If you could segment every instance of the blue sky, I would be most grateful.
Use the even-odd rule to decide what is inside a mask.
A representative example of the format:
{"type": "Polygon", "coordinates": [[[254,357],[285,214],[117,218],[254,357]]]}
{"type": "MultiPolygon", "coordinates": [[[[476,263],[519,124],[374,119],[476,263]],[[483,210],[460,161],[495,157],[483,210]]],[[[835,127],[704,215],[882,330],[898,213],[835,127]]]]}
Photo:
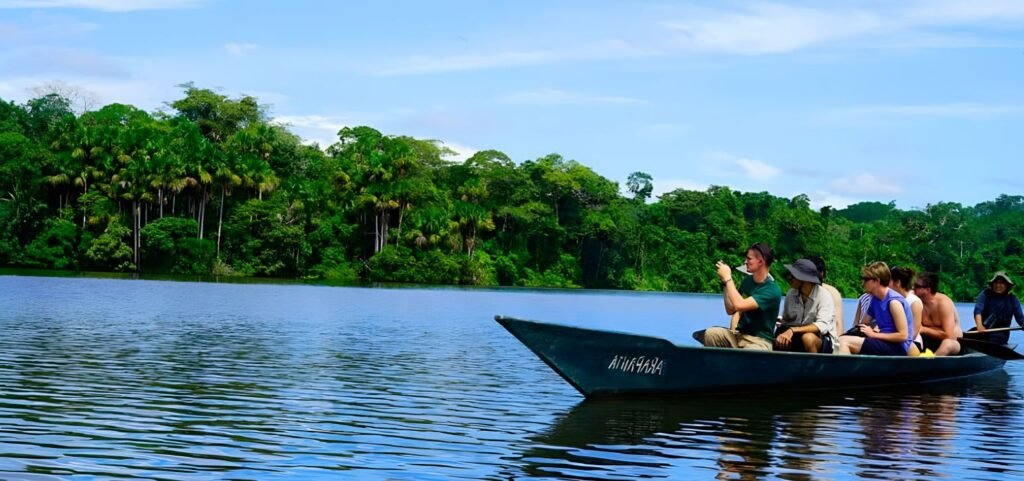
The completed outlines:
{"type": "Polygon", "coordinates": [[[329,144],[343,125],[369,125],[386,133],[440,140],[464,157],[477,150],[497,149],[519,162],[558,152],[621,184],[633,170],[653,175],[656,194],[682,187],[702,190],[713,184],[789,197],[805,192],[815,207],[865,201],[895,201],[901,209],[919,208],[942,200],[972,205],[1003,194],[1024,195],[1020,158],[1024,139],[1024,0],[668,2],[646,1],[381,1],[377,2],[180,0],[0,0],[0,98],[21,102],[32,97],[32,88],[61,81],[97,106],[119,101],[152,111],[182,96],[178,84],[189,81],[231,96],[251,94],[270,107],[270,115],[306,140],[329,144]]]}

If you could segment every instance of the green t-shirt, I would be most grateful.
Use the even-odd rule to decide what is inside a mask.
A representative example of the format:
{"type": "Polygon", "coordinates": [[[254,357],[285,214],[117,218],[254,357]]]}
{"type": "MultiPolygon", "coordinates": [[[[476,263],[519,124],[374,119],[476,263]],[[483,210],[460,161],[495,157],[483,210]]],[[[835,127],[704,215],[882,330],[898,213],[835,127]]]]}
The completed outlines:
{"type": "Polygon", "coordinates": [[[781,288],[769,277],[763,283],[757,284],[751,275],[744,278],[738,289],[741,295],[745,297],[753,297],[760,308],[754,310],[741,313],[737,329],[742,333],[761,337],[770,340],[774,340],[774,328],[778,318],[782,294],[781,288]]]}

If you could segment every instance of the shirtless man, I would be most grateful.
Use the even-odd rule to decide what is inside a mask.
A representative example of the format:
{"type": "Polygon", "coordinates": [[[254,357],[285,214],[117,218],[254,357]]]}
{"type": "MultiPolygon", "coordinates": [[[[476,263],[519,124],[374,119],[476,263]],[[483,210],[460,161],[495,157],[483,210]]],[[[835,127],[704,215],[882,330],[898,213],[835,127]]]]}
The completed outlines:
{"type": "Polygon", "coordinates": [[[958,322],[958,317],[954,303],[947,295],[937,292],[939,280],[935,273],[923,272],[918,275],[913,285],[914,293],[921,299],[922,307],[921,332],[924,348],[932,350],[936,356],[945,356],[959,354],[961,347],[957,340],[963,334],[958,322]]]}

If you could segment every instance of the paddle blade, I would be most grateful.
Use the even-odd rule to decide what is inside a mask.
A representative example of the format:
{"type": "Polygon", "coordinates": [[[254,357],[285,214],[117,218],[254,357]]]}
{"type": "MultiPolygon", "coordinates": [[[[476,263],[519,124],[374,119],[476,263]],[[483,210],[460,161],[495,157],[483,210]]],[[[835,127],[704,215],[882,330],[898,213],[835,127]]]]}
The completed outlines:
{"type": "Polygon", "coordinates": [[[1010,347],[1005,345],[997,344],[977,339],[965,338],[957,339],[962,346],[968,347],[978,352],[1001,359],[1008,360],[1017,360],[1024,359],[1024,354],[1019,353],[1010,347]]]}

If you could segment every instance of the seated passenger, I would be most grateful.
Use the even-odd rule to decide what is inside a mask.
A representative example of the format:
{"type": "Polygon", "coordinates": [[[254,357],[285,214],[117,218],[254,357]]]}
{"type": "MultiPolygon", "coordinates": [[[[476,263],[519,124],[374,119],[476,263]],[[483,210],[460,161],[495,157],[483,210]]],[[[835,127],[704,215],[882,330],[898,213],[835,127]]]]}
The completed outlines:
{"type": "Polygon", "coordinates": [[[924,352],[923,341],[921,335],[921,324],[923,304],[920,298],[910,290],[913,285],[915,273],[912,268],[904,266],[891,268],[891,278],[890,287],[905,297],[910,305],[912,323],[912,331],[917,333],[915,337],[914,342],[910,345],[908,355],[913,356],[917,356],[924,352]]]}
{"type": "MultiPolygon", "coordinates": [[[[1011,321],[1015,319],[1020,326],[1024,328],[1024,314],[1020,300],[1014,294],[1010,293],[1014,284],[1004,271],[998,271],[989,282],[989,287],[985,289],[978,295],[974,311],[975,329],[981,333],[989,329],[1009,328],[1011,321]]],[[[988,334],[985,340],[1000,344],[1007,344],[1010,332],[1005,331],[988,334]]]]}
{"type": "Polygon", "coordinates": [[[844,335],[839,338],[839,347],[836,352],[840,354],[854,354],[906,356],[913,338],[912,321],[908,317],[910,306],[902,295],[888,287],[892,275],[888,267],[884,262],[875,262],[863,268],[861,278],[865,291],[872,296],[865,316],[857,326],[862,337],[855,335],[844,335]],[[870,320],[875,320],[876,328],[871,328],[870,320]]]}
{"type": "Polygon", "coordinates": [[[843,309],[842,296],[836,288],[826,282],[827,271],[825,261],[819,256],[810,256],[808,259],[814,263],[818,272],[818,276],[821,280],[821,287],[831,295],[835,309],[835,333],[843,333],[845,328],[843,309]]]}
{"type": "Polygon", "coordinates": [[[865,292],[859,296],[853,319],[853,324],[849,330],[844,333],[844,335],[852,335],[861,336],[859,325],[863,323],[866,323],[873,326],[873,320],[868,319],[867,312],[872,296],[871,294],[865,292]]]}
{"type": "Polygon", "coordinates": [[[928,272],[921,272],[914,284],[914,292],[921,300],[923,305],[921,323],[921,332],[924,348],[932,350],[936,356],[958,355],[961,347],[957,339],[963,335],[954,303],[949,297],[944,294],[937,292],[939,280],[936,274],[928,272]]]}
{"type": "Polygon", "coordinates": [[[706,330],[703,337],[703,345],[710,347],[727,347],[748,349],[771,350],[774,337],[774,329],[781,299],[781,290],[769,274],[769,268],[773,260],[772,250],[766,243],[754,243],[747,251],[745,265],[750,274],[743,279],[739,287],[736,286],[729,266],[720,260],[716,264],[717,273],[723,286],[723,299],[726,313],[731,316],[737,313],[741,314],[732,328],[713,327],[706,330]]]}
{"type": "Polygon", "coordinates": [[[831,353],[837,341],[834,301],[831,294],[822,287],[817,268],[810,259],[800,259],[785,267],[787,271],[786,278],[790,287],[785,299],[781,321],[781,325],[776,329],[775,350],[816,353],[831,353]]]}

